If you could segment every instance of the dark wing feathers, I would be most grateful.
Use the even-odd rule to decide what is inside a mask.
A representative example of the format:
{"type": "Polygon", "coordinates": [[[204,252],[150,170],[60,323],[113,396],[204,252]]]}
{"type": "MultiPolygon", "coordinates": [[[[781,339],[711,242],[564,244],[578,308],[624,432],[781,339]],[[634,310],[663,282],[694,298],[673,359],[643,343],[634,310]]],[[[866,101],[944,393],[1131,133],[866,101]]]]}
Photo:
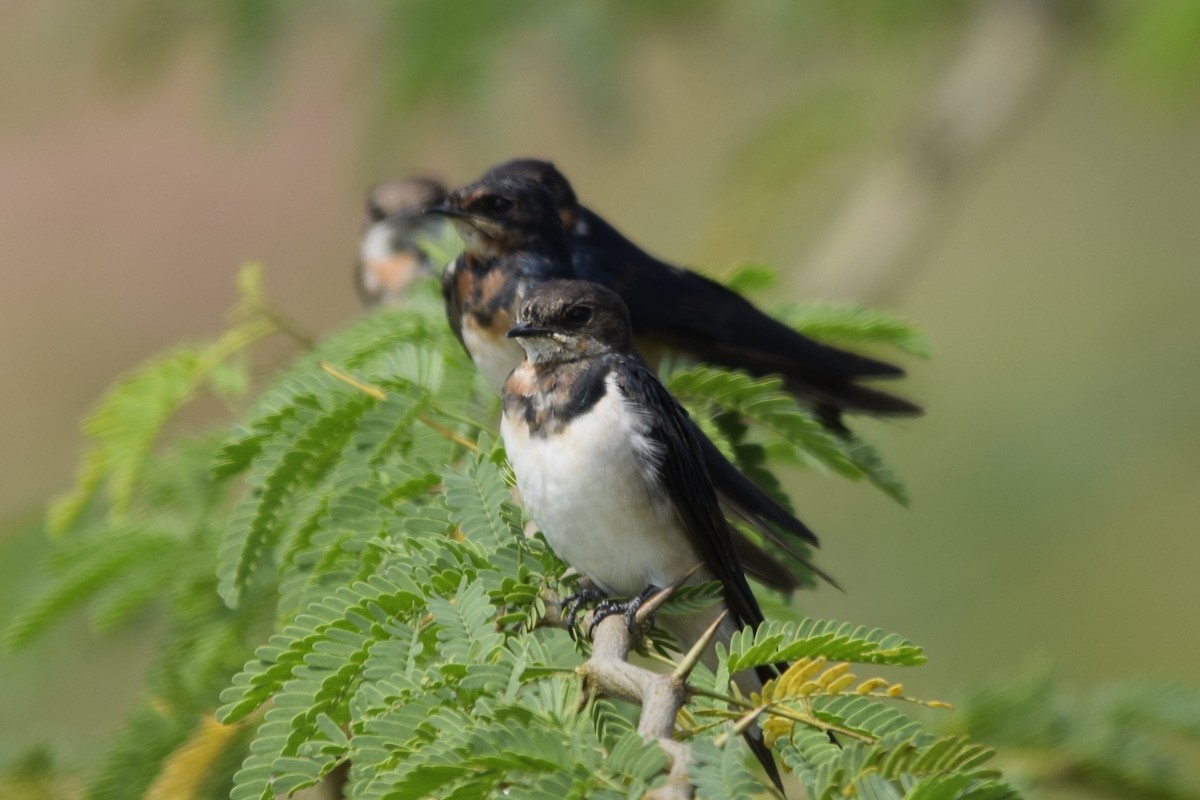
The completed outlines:
{"type": "Polygon", "coordinates": [[[581,209],[581,232],[568,236],[576,274],[582,279],[594,281],[618,292],[629,308],[635,335],[653,337],[693,354],[700,360],[748,370],[759,375],[779,373],[785,377],[789,390],[835,409],[864,411],[884,415],[920,415],[920,407],[904,399],[855,384],[858,379],[901,377],[905,372],[895,365],[818,343],[765,314],[740,295],[699,274],[660,261],[638,247],[600,217],[587,209],[581,209]]]}
{"type": "Polygon", "coordinates": [[[817,537],[809,528],[746,476],[724,456],[712,441],[701,434],[700,445],[705,464],[721,501],[728,509],[757,530],[769,541],[805,566],[808,570],[836,588],[842,588],[834,578],[811,562],[805,554],[795,549],[787,537],[791,537],[815,546],[820,546],[817,537]]]}
{"type": "Polygon", "coordinates": [[[811,530],[759,487],[732,464],[707,437],[701,437],[702,456],[717,491],[733,510],[782,547],[788,546],[764,521],[811,545],[819,546],[818,538],[811,530]]]}
{"type": "Polygon", "coordinates": [[[614,371],[623,394],[636,407],[646,409],[650,423],[648,434],[662,449],[663,454],[659,475],[672,503],[706,568],[723,585],[727,603],[740,625],[754,627],[763,621],[763,616],[747,582],[733,544],[732,532],[722,513],[706,467],[701,443],[703,436],[686,412],[639,359],[615,355],[621,366],[614,371]]]}
{"type": "MultiPolygon", "coordinates": [[[[734,542],[735,532],[724,517],[705,462],[703,444],[708,440],[686,411],[638,356],[613,356],[621,359],[623,368],[615,370],[621,390],[634,405],[648,410],[653,421],[649,434],[663,449],[664,457],[659,470],[663,485],[706,567],[724,588],[727,603],[740,625],[756,628],[765,618],[747,582],[734,542]]],[[[764,680],[776,674],[767,668],[759,674],[764,680]]],[[[786,670],[786,663],[775,667],[786,670]]]]}
{"type": "MultiPolygon", "coordinates": [[[[755,628],[764,621],[764,616],[747,582],[735,549],[732,529],[722,514],[705,462],[702,443],[708,441],[686,411],[663,386],[639,357],[614,355],[623,368],[614,369],[621,391],[632,404],[648,411],[651,422],[649,436],[664,449],[659,475],[672,503],[706,568],[722,584],[727,605],[740,625],[755,628]]],[[[782,782],[772,754],[758,734],[747,731],[744,738],[776,787],[782,791],[782,782]]],[[[786,663],[756,668],[756,674],[764,683],[787,669],[786,663]]]]}
{"type": "Polygon", "coordinates": [[[739,531],[734,530],[734,548],[746,574],[772,589],[789,594],[800,588],[801,584],[792,570],[756,544],[739,531]]]}

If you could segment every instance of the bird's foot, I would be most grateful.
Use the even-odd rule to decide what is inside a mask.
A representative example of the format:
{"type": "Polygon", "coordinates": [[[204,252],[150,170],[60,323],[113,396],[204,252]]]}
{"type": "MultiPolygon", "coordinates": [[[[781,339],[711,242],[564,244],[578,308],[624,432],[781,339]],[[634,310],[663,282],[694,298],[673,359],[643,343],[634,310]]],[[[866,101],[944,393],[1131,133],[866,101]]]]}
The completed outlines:
{"type": "Polygon", "coordinates": [[[562,608],[566,613],[566,625],[569,634],[575,639],[577,629],[577,614],[585,604],[597,603],[607,600],[607,595],[586,577],[581,577],[577,584],[576,591],[564,599],[562,608]]]}
{"type": "Polygon", "coordinates": [[[592,620],[588,629],[588,638],[592,637],[597,626],[604,618],[617,614],[623,615],[626,626],[630,633],[636,635],[639,623],[637,616],[638,611],[646,600],[660,590],[652,585],[647,587],[638,595],[626,601],[603,600],[593,609],[592,620]]]}

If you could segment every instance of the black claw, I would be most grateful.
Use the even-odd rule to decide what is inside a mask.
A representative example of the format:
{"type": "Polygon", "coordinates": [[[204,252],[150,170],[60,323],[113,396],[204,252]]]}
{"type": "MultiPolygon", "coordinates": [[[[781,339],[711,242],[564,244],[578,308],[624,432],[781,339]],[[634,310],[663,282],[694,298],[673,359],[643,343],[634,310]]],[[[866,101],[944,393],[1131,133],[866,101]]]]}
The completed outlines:
{"type": "Polygon", "coordinates": [[[624,612],[624,603],[610,600],[604,600],[595,606],[592,613],[592,619],[587,631],[587,635],[588,639],[592,639],[596,628],[601,621],[609,616],[624,612]]]}
{"type": "Polygon", "coordinates": [[[657,592],[658,588],[654,586],[649,586],[638,595],[627,601],[621,602],[605,600],[598,604],[593,610],[592,620],[587,632],[589,640],[592,637],[597,626],[604,618],[617,614],[623,615],[626,626],[629,632],[636,635],[638,626],[637,613],[644,601],[657,592]]]}
{"type": "Polygon", "coordinates": [[[566,623],[569,634],[572,638],[576,638],[576,629],[577,615],[583,605],[587,603],[602,602],[607,601],[607,595],[584,577],[578,584],[577,591],[567,597],[564,601],[563,607],[566,612],[566,623]]]}
{"type": "Polygon", "coordinates": [[[636,616],[640,603],[631,602],[625,608],[624,619],[627,629],[633,634],[636,630],[637,625],[636,616]]]}

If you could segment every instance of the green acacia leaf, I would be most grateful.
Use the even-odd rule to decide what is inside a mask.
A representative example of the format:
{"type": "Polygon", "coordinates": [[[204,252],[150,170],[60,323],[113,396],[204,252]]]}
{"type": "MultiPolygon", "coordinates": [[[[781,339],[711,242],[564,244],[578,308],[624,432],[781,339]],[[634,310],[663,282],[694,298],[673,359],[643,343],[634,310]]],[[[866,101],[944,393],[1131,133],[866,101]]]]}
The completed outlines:
{"type": "Polygon", "coordinates": [[[282,534],[280,515],[291,494],[300,486],[312,482],[328,470],[353,432],[357,421],[376,401],[367,395],[359,393],[345,393],[337,396],[338,403],[329,408],[305,409],[283,427],[292,435],[289,443],[275,442],[258,456],[247,480],[256,489],[245,498],[233,516],[220,550],[218,571],[221,595],[230,606],[236,606],[251,576],[263,560],[273,555],[273,549],[282,534]]]}
{"type": "Polygon", "coordinates": [[[897,635],[853,624],[807,618],[799,622],[766,622],[755,630],[744,628],[736,633],[730,642],[725,663],[732,674],[756,666],[795,660],[799,658],[822,656],[833,661],[910,666],[924,663],[925,657],[920,647],[897,635]]]}
{"type": "Polygon", "coordinates": [[[908,354],[924,358],[931,356],[928,343],[923,335],[911,324],[886,311],[849,304],[795,304],[774,309],[774,315],[800,332],[817,340],[834,344],[851,345],[867,345],[886,344],[908,354]]]}

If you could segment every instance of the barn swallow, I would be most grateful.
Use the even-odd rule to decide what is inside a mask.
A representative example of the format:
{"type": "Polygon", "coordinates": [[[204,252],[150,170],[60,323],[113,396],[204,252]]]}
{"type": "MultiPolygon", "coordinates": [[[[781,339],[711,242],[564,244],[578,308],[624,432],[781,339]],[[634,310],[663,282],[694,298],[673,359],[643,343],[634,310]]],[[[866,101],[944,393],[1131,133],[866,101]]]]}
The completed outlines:
{"type": "Polygon", "coordinates": [[[449,194],[445,203],[431,207],[428,212],[449,217],[455,224],[465,244],[464,251],[444,271],[442,281],[448,322],[490,385],[499,390],[510,371],[521,361],[524,353],[519,345],[505,336],[513,323],[517,306],[530,287],[545,280],[572,278],[570,255],[558,223],[555,202],[549,191],[535,181],[514,177],[460,187],[449,194]]]}
{"type": "MultiPolygon", "coordinates": [[[[748,584],[734,546],[733,531],[723,515],[706,463],[703,433],[632,348],[630,315],[618,294],[590,282],[551,280],[530,287],[508,336],[522,345],[526,357],[504,382],[501,433],[524,503],[555,553],[611,596],[640,598],[684,579],[699,565],[693,581],[720,581],[725,601],[715,607],[663,621],[685,651],[724,609],[730,612],[718,630],[718,639],[727,645],[736,630],[760,625],[765,618],[748,584]]],[[[746,738],[776,786],[782,791],[778,770],[758,731],[746,738]]],[[[734,678],[744,693],[761,690],[763,682],[779,672],[765,666],[756,673],[748,671],[734,678]]],[[[708,651],[708,666],[715,669],[715,653],[708,651]]]]}
{"type": "Polygon", "coordinates": [[[422,276],[434,276],[436,269],[426,245],[427,240],[440,239],[446,220],[423,213],[426,209],[443,201],[446,195],[445,186],[430,178],[409,178],[379,183],[368,192],[364,210],[363,229],[355,271],[355,283],[363,304],[369,307],[390,307],[398,305],[403,301],[412,282],[422,276]]]}
{"type": "Polygon", "coordinates": [[[554,197],[576,278],[592,281],[616,291],[629,308],[635,336],[644,355],[648,355],[645,340],[685,353],[696,360],[747,371],[756,375],[781,374],[789,391],[813,406],[819,419],[832,431],[847,433],[840,417],[845,411],[883,416],[921,415],[921,408],[907,400],[860,384],[861,379],[895,378],[904,375],[902,368],[814,341],[760,311],[739,294],[695,272],[660,260],[638,247],[597,214],[580,204],[570,183],[549,161],[519,158],[496,166],[485,173],[483,181],[516,177],[534,180],[547,188],[554,197]]]}
{"type": "MultiPolygon", "coordinates": [[[[522,177],[498,177],[454,189],[443,204],[428,210],[454,220],[466,245],[463,253],[448,266],[442,277],[448,322],[490,385],[501,391],[506,377],[525,358],[521,345],[507,336],[521,301],[531,289],[544,281],[573,278],[573,270],[554,198],[541,183],[522,177]]],[[[727,508],[815,574],[836,585],[830,577],[811,565],[795,542],[816,545],[818,540],[812,531],[744,475],[705,437],[700,437],[705,464],[727,508]]],[[[787,592],[799,586],[795,574],[738,531],[734,542],[747,571],[766,585],[787,592]]]]}

